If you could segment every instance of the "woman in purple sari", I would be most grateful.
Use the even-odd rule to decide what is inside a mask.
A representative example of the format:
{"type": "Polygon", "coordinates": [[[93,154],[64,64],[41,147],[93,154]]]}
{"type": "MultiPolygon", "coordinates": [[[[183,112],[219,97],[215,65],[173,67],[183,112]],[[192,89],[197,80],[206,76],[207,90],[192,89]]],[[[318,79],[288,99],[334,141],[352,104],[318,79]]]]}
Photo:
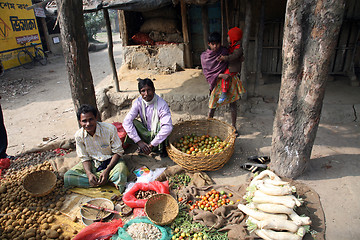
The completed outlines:
{"type": "MultiPolygon", "coordinates": [[[[209,84],[210,96],[209,105],[209,109],[208,118],[213,118],[215,113],[216,108],[223,105],[230,104],[232,124],[236,130],[237,107],[236,102],[240,97],[240,93],[238,81],[237,79],[233,79],[229,74],[224,74],[224,73],[228,66],[228,63],[224,61],[219,61],[219,57],[222,56],[228,55],[228,49],[221,46],[221,36],[218,32],[214,32],[209,35],[208,42],[209,48],[200,55],[203,72],[209,84]],[[221,79],[230,80],[230,87],[228,92],[228,96],[226,101],[220,102],[218,101],[221,93],[221,79]]],[[[236,134],[238,135],[237,129],[236,134]]]]}

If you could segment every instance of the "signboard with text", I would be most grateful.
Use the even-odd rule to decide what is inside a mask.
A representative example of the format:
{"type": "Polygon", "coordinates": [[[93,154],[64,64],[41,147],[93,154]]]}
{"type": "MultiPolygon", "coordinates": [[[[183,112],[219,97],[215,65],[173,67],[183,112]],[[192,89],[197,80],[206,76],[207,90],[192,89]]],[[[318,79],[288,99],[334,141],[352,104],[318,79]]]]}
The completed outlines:
{"type": "Polygon", "coordinates": [[[40,37],[35,15],[33,10],[26,10],[26,8],[32,5],[31,0],[0,0],[0,59],[6,69],[20,65],[19,64],[17,57],[18,52],[23,48],[25,43],[31,42],[36,43],[41,43],[40,37]]]}

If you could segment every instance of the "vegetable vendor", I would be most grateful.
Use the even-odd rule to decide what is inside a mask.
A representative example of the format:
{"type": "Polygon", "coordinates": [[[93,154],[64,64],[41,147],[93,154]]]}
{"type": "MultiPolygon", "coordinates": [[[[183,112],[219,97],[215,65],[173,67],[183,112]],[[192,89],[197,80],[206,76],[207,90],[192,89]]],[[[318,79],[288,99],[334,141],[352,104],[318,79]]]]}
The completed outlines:
{"type": "Polygon", "coordinates": [[[81,127],[75,134],[77,156],[80,160],[80,162],[64,174],[64,187],[97,187],[105,184],[109,181],[113,183],[117,189],[121,192],[125,191],[125,186],[129,172],[127,167],[122,159],[123,151],[122,144],[115,126],[111,124],[97,121],[97,109],[89,105],[82,105],[77,112],[77,117],[81,127]]]}
{"type": "Polygon", "coordinates": [[[144,79],[138,79],[138,89],[141,96],[134,101],[132,106],[123,123],[124,128],[127,133],[125,143],[133,143],[137,144],[139,153],[149,154],[152,152],[160,153],[161,158],[167,156],[166,149],[166,140],[172,131],[173,128],[170,110],[167,102],[155,93],[155,88],[153,82],[148,78],[144,79]],[[141,121],[134,119],[140,117],[141,121]]]}

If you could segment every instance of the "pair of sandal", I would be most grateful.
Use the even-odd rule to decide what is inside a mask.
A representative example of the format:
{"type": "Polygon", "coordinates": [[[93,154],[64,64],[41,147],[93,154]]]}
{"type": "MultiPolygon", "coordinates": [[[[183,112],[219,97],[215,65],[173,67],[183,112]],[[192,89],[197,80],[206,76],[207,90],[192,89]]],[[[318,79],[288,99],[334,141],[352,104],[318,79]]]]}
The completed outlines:
{"type": "Polygon", "coordinates": [[[249,159],[247,160],[253,161],[256,163],[250,162],[246,162],[240,167],[251,172],[254,173],[258,171],[262,171],[267,169],[267,165],[270,161],[270,157],[266,156],[252,156],[247,158],[249,159]]]}

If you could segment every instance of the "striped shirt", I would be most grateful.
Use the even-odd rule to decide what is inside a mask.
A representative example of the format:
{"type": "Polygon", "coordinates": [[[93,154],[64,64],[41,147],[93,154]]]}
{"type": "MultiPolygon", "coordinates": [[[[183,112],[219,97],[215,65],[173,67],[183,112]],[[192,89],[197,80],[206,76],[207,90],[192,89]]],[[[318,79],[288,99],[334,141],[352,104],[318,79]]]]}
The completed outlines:
{"type": "Polygon", "coordinates": [[[92,160],[94,160],[94,164],[96,168],[100,166],[102,161],[112,158],[113,153],[122,156],[123,152],[124,152],[121,141],[117,133],[117,130],[115,126],[109,123],[97,122],[95,134],[92,136],[83,128],[79,129],[75,134],[77,156],[80,158],[81,162],[92,160]]]}

